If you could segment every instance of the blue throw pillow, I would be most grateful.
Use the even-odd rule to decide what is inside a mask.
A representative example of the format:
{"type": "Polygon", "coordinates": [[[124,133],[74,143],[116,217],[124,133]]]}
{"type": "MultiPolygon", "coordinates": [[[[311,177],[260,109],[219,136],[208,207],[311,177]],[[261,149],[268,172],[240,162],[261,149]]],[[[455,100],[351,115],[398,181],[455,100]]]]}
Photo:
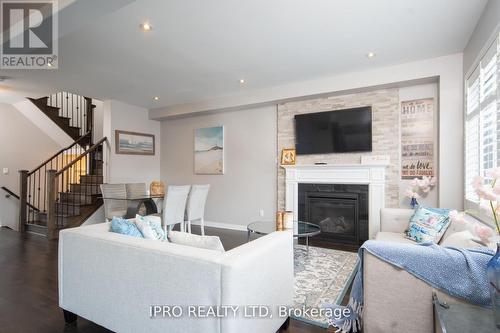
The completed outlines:
{"type": "Polygon", "coordinates": [[[113,217],[111,224],[110,231],[113,232],[125,235],[127,235],[135,237],[143,238],[142,234],[133,221],[131,221],[118,217],[113,217]]]}
{"type": "Polygon", "coordinates": [[[409,227],[406,233],[407,238],[414,240],[418,243],[427,242],[431,242],[438,243],[446,230],[450,224],[449,209],[431,208],[420,206],[415,211],[414,215],[410,219],[409,227]]]}
{"type": "Polygon", "coordinates": [[[162,241],[166,239],[165,233],[161,225],[161,221],[159,218],[157,219],[146,216],[136,215],[135,224],[142,234],[144,238],[158,240],[162,241]]]}

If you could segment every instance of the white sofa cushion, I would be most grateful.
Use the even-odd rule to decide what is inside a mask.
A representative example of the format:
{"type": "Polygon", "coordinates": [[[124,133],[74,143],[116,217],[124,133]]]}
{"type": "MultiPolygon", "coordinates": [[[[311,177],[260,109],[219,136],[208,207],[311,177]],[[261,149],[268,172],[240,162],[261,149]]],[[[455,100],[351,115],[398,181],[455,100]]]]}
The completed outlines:
{"type": "Polygon", "coordinates": [[[173,243],[183,245],[199,248],[218,251],[221,252],[226,252],[218,236],[203,236],[192,234],[185,232],[172,231],[168,233],[168,240],[173,243]]]}
{"type": "Polygon", "coordinates": [[[414,240],[407,239],[403,233],[395,232],[390,232],[380,231],[382,232],[378,232],[375,238],[375,240],[382,241],[393,242],[411,244],[415,244],[414,240]]]}
{"type": "Polygon", "coordinates": [[[474,240],[473,241],[474,237],[470,231],[464,230],[465,231],[456,232],[450,235],[445,239],[444,239],[440,245],[447,247],[470,248],[475,248],[484,246],[474,240]]]}

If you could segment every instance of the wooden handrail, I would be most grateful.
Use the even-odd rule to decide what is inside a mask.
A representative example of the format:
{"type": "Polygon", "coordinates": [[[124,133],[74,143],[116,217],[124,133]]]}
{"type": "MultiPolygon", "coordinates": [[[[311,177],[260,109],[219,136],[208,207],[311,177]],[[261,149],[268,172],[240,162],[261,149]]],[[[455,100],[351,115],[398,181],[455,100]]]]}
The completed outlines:
{"type": "MultiPolygon", "coordinates": [[[[20,200],[20,197],[12,191],[11,190],[4,186],[2,186],[1,189],[2,189],[6,192],[11,196],[19,200],[20,200]]],[[[39,209],[32,205],[28,203],[26,204],[32,209],[36,211],[39,211],[39,209]]]]}
{"type": "Polygon", "coordinates": [[[70,145],[64,148],[63,148],[49,158],[43,162],[37,167],[30,172],[28,174],[29,177],[31,175],[55,158],[66,150],[70,149],[77,144],[86,137],[91,134],[91,131],[88,131],[88,132],[75,141],[70,145]]]}
{"type": "Polygon", "coordinates": [[[107,140],[107,137],[104,137],[96,143],[91,147],[78,156],[79,157],[74,160],[63,168],[57,172],[55,174],[56,177],[60,175],[64,172],[70,168],[79,161],[85,156],[89,154],[91,152],[97,149],[98,147],[99,146],[107,140]]]}

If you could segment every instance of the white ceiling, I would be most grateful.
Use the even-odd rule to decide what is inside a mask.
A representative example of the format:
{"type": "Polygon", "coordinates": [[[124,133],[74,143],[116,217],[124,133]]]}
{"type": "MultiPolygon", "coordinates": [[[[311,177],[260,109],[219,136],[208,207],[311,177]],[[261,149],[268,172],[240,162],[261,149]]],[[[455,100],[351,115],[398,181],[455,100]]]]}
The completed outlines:
{"type": "Polygon", "coordinates": [[[98,1],[78,0],[60,13],[59,70],[2,71],[0,75],[7,75],[13,79],[0,83],[0,99],[7,89],[30,91],[46,94],[50,90],[65,90],[101,99],[115,99],[148,108],[155,108],[199,101],[287,83],[439,56],[459,52],[463,50],[488,0],[241,0],[186,0],[170,1],[150,0],[98,1]],[[149,21],[154,28],[148,33],[139,30],[139,23],[149,21]],[[371,60],[366,57],[368,51],[376,52],[377,56],[371,60]],[[154,102],[152,96],[160,96],[160,101],[154,102]],[[245,85],[240,85],[239,78],[245,78],[245,85]]]}

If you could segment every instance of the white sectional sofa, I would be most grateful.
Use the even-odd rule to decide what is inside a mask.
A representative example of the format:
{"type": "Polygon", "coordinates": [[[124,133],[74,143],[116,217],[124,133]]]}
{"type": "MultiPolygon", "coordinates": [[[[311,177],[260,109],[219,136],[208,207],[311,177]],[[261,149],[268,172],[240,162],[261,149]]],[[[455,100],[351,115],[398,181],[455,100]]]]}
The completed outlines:
{"type": "Polygon", "coordinates": [[[93,225],[60,231],[59,248],[59,305],[65,312],[66,319],[70,320],[76,314],[116,332],[130,333],[151,332],[187,333],[191,332],[220,333],[275,333],[288,318],[278,316],[275,310],[279,305],[293,305],[293,244],[291,232],[275,232],[224,253],[174,244],[131,237],[109,232],[109,223],[93,225]],[[185,309],[180,319],[160,316],[151,319],[151,306],[190,306],[205,305],[219,306],[228,305],[241,307],[236,317],[214,318],[196,318],[187,314],[185,309]],[[244,318],[243,306],[266,305],[274,312],[272,318],[244,318]]]}
{"type": "MultiPolygon", "coordinates": [[[[363,278],[364,288],[364,300],[363,321],[364,333],[409,333],[434,332],[432,293],[436,292],[440,300],[463,302],[459,299],[446,295],[405,271],[397,268],[365,251],[364,256],[363,278]]],[[[414,242],[405,238],[403,232],[407,229],[409,220],[414,211],[410,209],[381,209],[381,229],[374,239],[382,241],[416,244],[414,242]]],[[[471,228],[471,223],[479,223],[469,216],[467,222],[461,226],[452,222],[443,237],[442,241],[453,234],[471,228]]]]}

